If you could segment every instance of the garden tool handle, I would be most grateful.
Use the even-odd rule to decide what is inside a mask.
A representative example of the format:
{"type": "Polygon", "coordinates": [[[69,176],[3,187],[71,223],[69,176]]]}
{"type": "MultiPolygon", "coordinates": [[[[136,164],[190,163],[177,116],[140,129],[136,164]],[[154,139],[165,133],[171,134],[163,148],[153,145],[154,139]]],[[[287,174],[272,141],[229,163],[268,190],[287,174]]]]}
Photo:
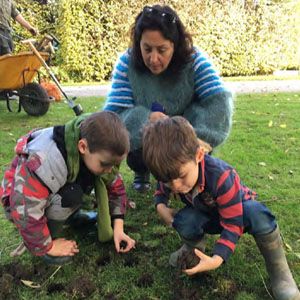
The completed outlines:
{"type": "Polygon", "coordinates": [[[37,56],[39,60],[46,69],[47,71],[51,73],[51,70],[44,60],[41,55],[32,43],[36,41],[35,39],[26,39],[28,40],[23,40],[22,43],[27,44],[28,44],[31,49],[36,56],[37,56]]]}

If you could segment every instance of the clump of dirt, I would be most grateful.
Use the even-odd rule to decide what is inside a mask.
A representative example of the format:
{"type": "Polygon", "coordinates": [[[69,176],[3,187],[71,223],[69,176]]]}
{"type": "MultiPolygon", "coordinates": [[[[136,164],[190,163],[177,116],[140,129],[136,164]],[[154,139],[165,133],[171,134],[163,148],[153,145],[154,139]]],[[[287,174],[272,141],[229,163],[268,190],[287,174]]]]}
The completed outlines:
{"type": "Polygon", "coordinates": [[[20,282],[20,279],[31,280],[34,275],[35,274],[33,266],[23,265],[22,264],[17,262],[14,262],[3,266],[1,269],[1,276],[4,274],[8,274],[12,276],[14,279],[15,284],[20,282]]]}
{"type": "Polygon", "coordinates": [[[130,254],[126,254],[126,256],[124,258],[124,266],[127,267],[133,267],[139,264],[139,259],[138,257],[133,255],[134,254],[128,253],[130,254]]]}
{"type": "Polygon", "coordinates": [[[8,299],[10,295],[11,297],[13,293],[14,282],[13,284],[14,279],[13,276],[7,273],[5,273],[1,275],[0,280],[0,299],[8,299]]]}
{"type": "Polygon", "coordinates": [[[51,294],[60,292],[64,291],[65,287],[62,283],[51,283],[50,285],[49,283],[47,290],[47,294],[51,294]]]}
{"type": "Polygon", "coordinates": [[[49,268],[51,268],[52,267],[44,263],[40,263],[35,265],[34,264],[33,271],[34,276],[39,278],[39,280],[45,280],[49,275],[49,268]]]}
{"type": "Polygon", "coordinates": [[[89,275],[85,274],[79,278],[76,278],[71,281],[68,285],[66,289],[66,291],[70,294],[72,299],[74,298],[77,299],[85,299],[92,295],[96,289],[96,287],[94,283],[88,279],[89,275]]]}
{"type": "Polygon", "coordinates": [[[118,300],[118,297],[112,293],[110,293],[106,295],[105,294],[104,299],[107,300],[118,300]]]}
{"type": "Polygon", "coordinates": [[[120,249],[125,249],[127,246],[127,242],[125,241],[121,241],[120,245],[120,249]]]}
{"type": "Polygon", "coordinates": [[[35,275],[33,266],[23,265],[20,263],[16,262],[12,262],[12,263],[0,266],[0,299],[12,299],[16,298],[14,296],[15,286],[21,284],[21,279],[26,280],[31,280],[34,276],[35,275]]]}
{"type": "Polygon", "coordinates": [[[96,263],[98,267],[105,266],[109,264],[111,260],[111,256],[109,252],[108,253],[104,253],[101,257],[100,255],[96,260],[96,263]]]}
{"type": "Polygon", "coordinates": [[[178,287],[178,288],[174,290],[174,294],[173,299],[176,300],[197,300],[201,299],[201,298],[197,290],[198,289],[192,288],[193,289],[185,287],[181,288],[178,287]]]}
{"type": "Polygon", "coordinates": [[[136,285],[139,287],[150,287],[152,286],[154,282],[153,278],[151,274],[146,273],[142,275],[138,280],[136,285]]]}
{"type": "Polygon", "coordinates": [[[189,269],[194,267],[200,262],[200,258],[196,255],[193,249],[186,251],[178,258],[178,268],[181,270],[189,269]]]}

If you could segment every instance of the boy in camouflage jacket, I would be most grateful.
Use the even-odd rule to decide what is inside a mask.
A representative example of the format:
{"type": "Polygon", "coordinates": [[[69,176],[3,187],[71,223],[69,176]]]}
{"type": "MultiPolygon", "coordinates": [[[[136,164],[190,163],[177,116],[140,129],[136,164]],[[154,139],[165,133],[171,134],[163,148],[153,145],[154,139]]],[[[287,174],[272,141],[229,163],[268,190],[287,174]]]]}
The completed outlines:
{"type": "Polygon", "coordinates": [[[56,126],[33,131],[20,138],[15,148],[16,155],[9,169],[5,172],[0,193],[0,197],[7,218],[15,224],[27,249],[34,255],[43,257],[46,262],[57,264],[66,262],[79,251],[76,241],[56,237],[66,220],[81,208],[83,194],[88,194],[95,188],[98,211],[98,236],[100,241],[106,241],[114,237],[116,252],[129,252],[134,246],[136,242],[123,232],[123,222],[127,200],[124,185],[117,167],[126,156],[129,150],[129,138],[126,129],[116,114],[109,112],[98,112],[93,114],[78,117],[63,126],[56,126]],[[125,249],[120,248],[120,244],[123,240],[126,245],[125,249]],[[113,230],[110,226],[113,222],[113,230]]]}

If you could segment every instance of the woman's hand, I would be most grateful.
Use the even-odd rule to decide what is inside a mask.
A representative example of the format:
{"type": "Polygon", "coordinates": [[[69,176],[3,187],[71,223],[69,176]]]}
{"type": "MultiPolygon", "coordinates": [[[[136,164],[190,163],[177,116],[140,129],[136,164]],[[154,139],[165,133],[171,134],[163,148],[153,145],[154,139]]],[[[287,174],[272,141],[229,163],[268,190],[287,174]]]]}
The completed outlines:
{"type": "Polygon", "coordinates": [[[202,252],[197,249],[194,249],[196,255],[200,258],[200,262],[194,267],[190,269],[183,270],[184,273],[190,276],[194,275],[197,273],[201,273],[201,272],[213,270],[218,268],[223,262],[223,260],[221,256],[215,255],[212,257],[206,255],[202,252]]]}
{"type": "Polygon", "coordinates": [[[151,122],[155,122],[160,119],[165,118],[166,118],[169,116],[161,112],[157,111],[155,112],[150,113],[149,117],[149,121],[151,122]]]}
{"type": "Polygon", "coordinates": [[[78,246],[75,240],[67,240],[63,238],[59,238],[54,240],[53,239],[53,244],[51,249],[47,252],[48,255],[55,256],[73,256],[79,252],[78,246]]]}

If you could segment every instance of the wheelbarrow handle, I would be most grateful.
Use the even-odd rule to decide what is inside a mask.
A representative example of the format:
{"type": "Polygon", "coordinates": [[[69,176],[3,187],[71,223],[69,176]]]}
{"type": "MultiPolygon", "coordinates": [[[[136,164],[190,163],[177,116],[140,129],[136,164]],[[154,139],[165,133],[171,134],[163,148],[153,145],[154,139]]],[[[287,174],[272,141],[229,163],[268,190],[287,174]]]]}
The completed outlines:
{"type": "Polygon", "coordinates": [[[33,41],[33,39],[29,39],[22,42],[28,44],[31,49],[48,72],[50,76],[58,87],[66,99],[70,107],[72,108],[76,115],[77,115],[81,114],[82,110],[81,106],[79,105],[75,105],[74,101],[71,99],[69,99],[65,92],[63,90],[60,84],[55,76],[52,72],[50,68],[44,60],[34,45],[32,41],[33,41]]]}

